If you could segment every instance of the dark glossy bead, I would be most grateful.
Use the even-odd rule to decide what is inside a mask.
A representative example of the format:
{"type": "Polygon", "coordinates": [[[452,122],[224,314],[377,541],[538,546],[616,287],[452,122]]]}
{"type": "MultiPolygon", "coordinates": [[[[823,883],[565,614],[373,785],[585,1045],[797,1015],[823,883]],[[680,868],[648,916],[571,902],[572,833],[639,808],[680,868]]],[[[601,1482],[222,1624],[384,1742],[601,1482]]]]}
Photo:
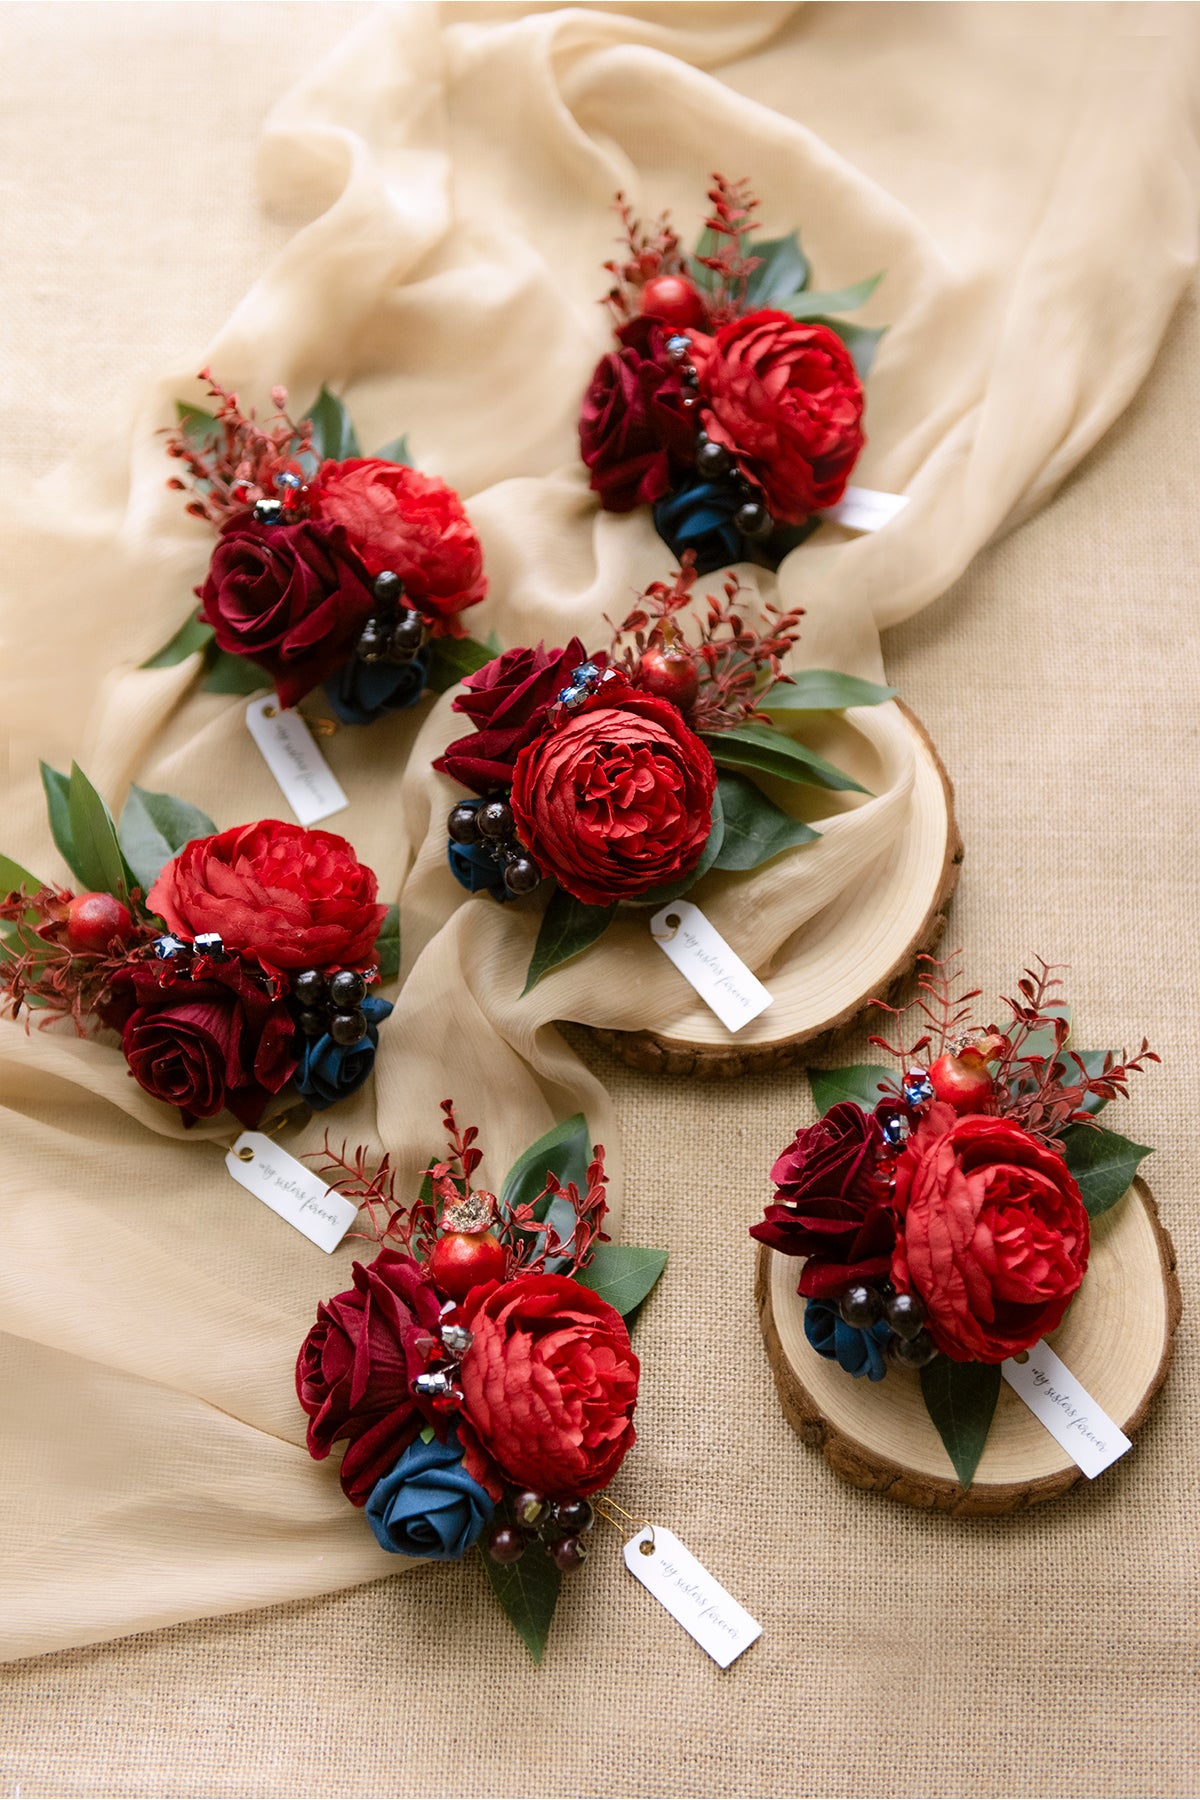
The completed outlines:
{"type": "Polygon", "coordinates": [[[196,954],[208,956],[211,960],[226,960],[226,955],[220,934],[215,932],[200,933],[194,938],[193,947],[196,954]]]}
{"type": "Polygon", "coordinates": [[[355,1010],[335,1013],[329,1021],[329,1034],[335,1043],[345,1048],[358,1043],[366,1034],[366,1017],[360,1010],[355,1010]]]}
{"type": "Polygon", "coordinates": [[[326,1029],[327,1021],[327,1013],[310,1008],[306,1008],[299,1011],[298,1022],[302,1033],[309,1038],[314,1038],[322,1035],[326,1029]]]}
{"type": "Polygon", "coordinates": [[[374,597],[384,606],[395,606],[399,604],[404,592],[404,584],[399,575],[392,571],[385,570],[376,576],[373,586],[374,597]]]}
{"type": "Polygon", "coordinates": [[[447,822],[448,835],[453,842],[465,845],[477,843],[479,838],[479,831],[477,819],[479,807],[466,803],[458,803],[450,811],[447,822]]]}
{"type": "Polygon", "coordinates": [[[914,1293],[896,1293],[888,1300],[885,1311],[888,1324],[898,1338],[908,1341],[915,1339],[924,1325],[926,1314],[924,1305],[914,1293]]]}
{"type": "Polygon", "coordinates": [[[699,473],[708,479],[718,479],[729,471],[731,464],[731,458],[724,446],[706,439],[705,443],[698,449],[696,457],[696,466],[699,473]]]}
{"type": "Polygon", "coordinates": [[[295,996],[302,1005],[310,1007],[323,1002],[327,995],[327,978],[320,970],[307,970],[296,975],[292,985],[295,996]]]}
{"type": "Polygon", "coordinates": [[[498,842],[509,836],[513,829],[514,821],[512,810],[504,800],[494,799],[485,802],[478,810],[477,817],[479,831],[482,836],[494,842],[498,842]]]}
{"type": "Polygon", "coordinates": [[[390,643],[393,652],[402,651],[411,655],[420,650],[425,638],[426,627],[422,616],[414,610],[407,610],[392,629],[390,643]]]}
{"type": "Polygon", "coordinates": [[[372,618],[367,621],[359,637],[356,647],[356,654],[363,663],[373,664],[381,660],[387,647],[387,637],[378,620],[372,618]]]}
{"type": "Polygon", "coordinates": [[[330,998],[335,1007],[342,1011],[358,1007],[366,996],[367,984],[362,974],[353,970],[342,970],[333,976],[329,985],[330,998]]]}
{"type": "Polygon", "coordinates": [[[569,1536],[547,1546],[548,1552],[557,1569],[564,1574],[572,1573],[581,1567],[588,1557],[588,1547],[585,1541],[576,1536],[569,1536]]]}
{"type": "Polygon", "coordinates": [[[547,1517],[548,1503],[543,1495],[533,1490],[521,1490],[514,1495],[511,1502],[512,1515],[518,1525],[525,1529],[533,1530],[547,1517]]]}
{"type": "Polygon", "coordinates": [[[922,1330],[914,1337],[907,1340],[898,1336],[892,1338],[888,1347],[888,1354],[896,1365],[908,1369],[917,1370],[927,1365],[938,1354],[935,1344],[927,1332],[922,1330]]]}
{"type": "Polygon", "coordinates": [[[261,524],[274,526],[280,523],[284,514],[284,510],[282,502],[276,499],[264,499],[257,501],[252,512],[255,521],[261,524]]]}
{"type": "Polygon", "coordinates": [[[528,1542],[520,1532],[510,1527],[501,1526],[493,1529],[488,1535],[485,1541],[487,1553],[494,1562],[505,1565],[517,1562],[525,1552],[528,1542]]]}
{"type": "Polygon", "coordinates": [[[881,1317],[883,1310],[883,1301],[877,1290],[860,1282],[846,1289],[839,1302],[838,1311],[844,1323],[856,1329],[868,1329],[881,1317]]]}
{"type": "Polygon", "coordinates": [[[569,1535],[575,1535],[589,1530],[593,1527],[595,1520],[594,1510],[587,1500],[582,1498],[558,1503],[552,1510],[553,1523],[569,1535]]]}
{"type": "Polygon", "coordinates": [[[516,895],[523,895],[533,891],[540,883],[541,875],[536,863],[529,856],[522,854],[513,857],[506,862],[504,869],[504,879],[509,891],[516,895]]]}
{"type": "Polygon", "coordinates": [[[768,537],[774,528],[774,522],[766,507],[756,501],[750,501],[738,509],[733,522],[741,534],[752,539],[762,539],[768,537]]]}

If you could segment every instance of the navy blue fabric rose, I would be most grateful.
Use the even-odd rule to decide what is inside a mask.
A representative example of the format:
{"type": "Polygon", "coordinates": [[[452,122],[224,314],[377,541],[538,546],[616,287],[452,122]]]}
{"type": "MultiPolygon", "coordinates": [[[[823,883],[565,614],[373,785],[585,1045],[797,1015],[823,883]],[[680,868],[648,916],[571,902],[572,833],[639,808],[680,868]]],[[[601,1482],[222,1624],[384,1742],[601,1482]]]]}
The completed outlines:
{"type": "Polygon", "coordinates": [[[850,1326],[842,1320],[835,1306],[824,1300],[810,1298],[807,1303],[804,1322],[805,1334],[810,1345],[820,1356],[837,1362],[844,1371],[855,1377],[865,1376],[872,1381],[882,1380],[887,1372],[884,1350],[891,1330],[882,1318],[867,1330],[850,1326]]]}
{"type": "Polygon", "coordinates": [[[456,1560],[464,1555],[491,1521],[495,1507],[487,1492],[464,1471],[458,1437],[452,1432],[445,1442],[416,1440],[409,1445],[392,1471],[374,1486],[366,1504],[366,1516],[379,1543],[385,1550],[419,1559],[456,1560]]]}
{"type": "Polygon", "coordinates": [[[325,692],[331,708],[340,722],[348,725],[367,724],[389,712],[407,709],[416,703],[424,692],[426,680],[426,662],[423,656],[414,657],[408,664],[366,663],[354,654],[325,684],[325,692]]]}
{"type": "Polygon", "coordinates": [[[367,1020],[366,1034],[356,1044],[345,1046],[337,1044],[327,1032],[316,1038],[301,1038],[300,1062],[293,1080],[296,1088],[315,1110],[323,1110],[356,1091],[368,1078],[372,1070],[378,1039],[378,1025],[394,1011],[391,1002],[368,994],[359,1005],[367,1020]]]}
{"type": "Polygon", "coordinates": [[[486,844],[462,845],[451,840],[448,844],[448,860],[451,871],[459,883],[472,893],[485,891],[493,898],[503,902],[516,898],[505,886],[502,862],[486,844]]]}
{"type": "Polygon", "coordinates": [[[695,551],[697,573],[703,575],[743,559],[747,556],[746,541],[734,522],[734,516],[745,499],[732,485],[709,481],[698,481],[669,494],[655,504],[653,514],[656,530],[678,558],[687,548],[695,551]]]}

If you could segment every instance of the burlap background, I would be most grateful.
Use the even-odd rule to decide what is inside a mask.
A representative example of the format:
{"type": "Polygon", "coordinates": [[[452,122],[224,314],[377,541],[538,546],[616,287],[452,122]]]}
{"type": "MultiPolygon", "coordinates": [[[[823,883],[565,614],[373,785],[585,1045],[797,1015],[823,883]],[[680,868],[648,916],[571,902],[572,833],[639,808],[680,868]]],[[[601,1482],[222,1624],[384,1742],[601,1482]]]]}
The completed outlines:
{"type": "MultiPolygon", "coordinates": [[[[627,1149],[626,1235],[672,1246],[671,1274],[638,1327],[645,1368],[641,1445],[616,1490],[627,1504],[669,1524],[766,1627],[747,1658],[722,1675],[626,1577],[612,1536],[561,1609],[547,1665],[535,1673],[468,1567],[449,1567],[302,1605],[196,1625],[0,1669],[0,1783],[7,1794],[44,1795],[872,1794],[1192,1794],[1200,1784],[1197,1715],[1197,1328],[1186,1312],[1171,1383],[1133,1453],[1099,1482],[1032,1516],[981,1525],[918,1517],[845,1489],[791,1435],[777,1410],[753,1320],[748,1223],[762,1201],[765,1163],[810,1109],[798,1076],[719,1086],[656,1085],[592,1054],[620,1109],[627,1149]]],[[[1187,1154],[1196,1141],[1196,598],[1200,312],[1188,301],[1142,395],[1051,507],[977,562],[953,596],[886,640],[889,674],[928,725],[956,779],[969,860],[951,931],[991,991],[1034,951],[1073,963],[1072,994],[1091,1043],[1148,1032],[1167,1062],[1140,1086],[1123,1127],[1160,1147],[1149,1173],[1179,1250],[1185,1298],[1194,1310],[1200,1236],[1187,1154]]],[[[77,418],[119,401],[148,368],[204,342],[290,227],[258,216],[250,171],[259,123],[268,102],[361,14],[359,7],[10,7],[0,13],[3,171],[2,457],[48,468],[69,444],[77,418]]]]}

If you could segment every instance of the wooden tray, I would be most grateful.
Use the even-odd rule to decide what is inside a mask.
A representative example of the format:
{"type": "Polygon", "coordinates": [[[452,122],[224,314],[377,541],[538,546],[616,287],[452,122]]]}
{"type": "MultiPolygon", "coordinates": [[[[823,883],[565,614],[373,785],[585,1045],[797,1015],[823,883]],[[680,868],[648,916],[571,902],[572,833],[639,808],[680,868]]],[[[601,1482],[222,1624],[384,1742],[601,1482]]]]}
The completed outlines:
{"type": "MultiPolygon", "coordinates": [[[[803,1334],[804,1301],[795,1293],[801,1262],[762,1247],[757,1262],[756,1296],[767,1353],[785,1415],[804,1442],[821,1451],[832,1470],[851,1484],[916,1508],[972,1517],[1010,1514],[1065,1493],[1082,1479],[1081,1472],[1005,1382],[975,1482],[964,1492],[924,1406],[917,1374],[892,1368],[880,1383],[854,1378],[814,1352],[803,1334]]],[[[1047,1340],[1108,1415],[1133,1438],[1166,1377],[1182,1305],[1173,1246],[1148,1187],[1139,1179],[1123,1200],[1093,1224],[1091,1258],[1084,1283],[1060,1328],[1047,1340]]]]}

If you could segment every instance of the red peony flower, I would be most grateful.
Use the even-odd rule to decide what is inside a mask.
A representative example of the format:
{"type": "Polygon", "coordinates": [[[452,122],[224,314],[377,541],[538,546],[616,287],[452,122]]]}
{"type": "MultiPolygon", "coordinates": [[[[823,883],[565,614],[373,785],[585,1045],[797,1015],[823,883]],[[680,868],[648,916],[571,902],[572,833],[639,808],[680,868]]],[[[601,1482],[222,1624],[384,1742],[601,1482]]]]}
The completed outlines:
{"type": "Polygon", "coordinates": [[[203,932],[219,932],[226,950],[256,959],[266,968],[284,970],[367,966],[387,908],[376,903],[377,883],[373,871],[358,862],[350,844],[338,835],[269,819],[190,842],[163,868],[147,896],[147,907],[163,918],[170,929],[190,937],[203,932]]]}
{"type": "Polygon", "coordinates": [[[451,776],[459,784],[481,795],[509,786],[518,752],[541,733],[549,710],[575,668],[587,660],[587,652],[577,638],[564,649],[547,651],[541,646],[509,650],[466,679],[462,691],[453,701],[453,710],[469,715],[475,731],[452,743],[433,766],[451,776]]]}
{"type": "Polygon", "coordinates": [[[102,1016],[106,1024],[122,1030],[122,1049],[133,1076],[145,1091],[179,1110],[188,1124],[228,1108],[247,1129],[257,1126],[270,1099],[286,1085],[297,1068],[296,1029],[288,1008],[239,962],[210,963],[204,978],[181,980],[157,963],[130,963],[115,974],[102,1016]]]}
{"type": "Polygon", "coordinates": [[[457,494],[443,482],[410,468],[378,459],[356,458],[322,464],[311,494],[316,515],[344,527],[373,577],[387,569],[403,578],[406,600],[429,619],[435,635],[466,636],[465,628],[455,615],[482,600],[487,590],[481,546],[457,494]]]}
{"type": "Polygon", "coordinates": [[[851,1283],[878,1281],[888,1276],[895,1237],[895,1215],[884,1191],[872,1182],[882,1141],[878,1121],[852,1102],[833,1105],[821,1121],[801,1131],[771,1170],[776,1190],[775,1203],[766,1207],[764,1219],[750,1228],[750,1236],[784,1254],[807,1257],[797,1291],[808,1296],[839,1295],[851,1283]]]}
{"type": "Polygon", "coordinates": [[[601,702],[581,709],[562,727],[544,735],[520,751],[515,765],[511,802],[521,841],[544,872],[551,874],[566,891],[586,904],[605,905],[646,894],[687,874],[698,862],[710,829],[716,771],[709,750],[690,729],[675,706],[654,697],[633,693],[618,706],[601,702]]]}
{"type": "Polygon", "coordinates": [[[722,326],[714,339],[693,341],[693,361],[698,370],[702,423],[709,437],[732,453],[743,474],[762,488],[769,511],[781,522],[798,523],[814,511],[838,502],[865,441],[861,424],[865,396],[849,352],[838,335],[823,325],[798,322],[779,310],[758,310],[722,326]]]}
{"type": "Polygon", "coordinates": [[[683,406],[684,390],[679,373],[666,354],[666,339],[671,333],[657,320],[638,316],[616,332],[622,348],[605,356],[597,365],[582,404],[579,426],[582,459],[589,471],[590,485],[607,511],[628,512],[639,504],[652,504],[670,490],[681,470],[694,462],[695,423],[691,411],[683,406]]]}
{"type": "Polygon", "coordinates": [[[272,676],[282,705],[292,706],[348,659],[373,605],[368,574],[340,526],[306,521],[293,525],[268,526],[243,516],[226,526],[215,548],[201,595],[203,617],[213,627],[218,648],[256,661],[272,676]]]}
{"type": "Polygon", "coordinates": [[[934,1103],[897,1162],[895,1195],[900,1224],[891,1273],[897,1289],[917,1292],[927,1308],[927,1327],[937,1347],[953,1360],[995,1363],[1030,1347],[1059,1324],[1087,1269],[1090,1224],[1076,1184],[1060,1155],[1005,1118],[976,1115],[957,1118],[950,1106],[934,1103]]]}
{"type": "Polygon", "coordinates": [[[569,1278],[544,1273],[474,1288],[463,1305],[462,1320],[474,1337],[462,1361],[460,1380],[465,1399],[459,1428],[466,1472],[497,1499],[506,1480],[559,1500],[598,1492],[610,1482],[633,1443],[639,1368],[623,1319],[607,1302],[569,1278]]]}
{"type": "Polygon", "coordinates": [[[415,1439],[425,1422],[411,1391],[411,1383],[424,1368],[429,1339],[436,1329],[441,1303],[424,1270],[413,1258],[384,1250],[368,1267],[356,1262],[352,1271],[353,1286],[318,1307],[317,1320],[301,1347],[296,1367],[296,1387],[300,1403],[309,1417],[307,1444],[313,1458],[324,1459],[338,1439],[350,1440],[341,1467],[342,1487],[354,1505],[364,1506],[376,1482],[391,1471],[404,1449],[415,1439]]]}

